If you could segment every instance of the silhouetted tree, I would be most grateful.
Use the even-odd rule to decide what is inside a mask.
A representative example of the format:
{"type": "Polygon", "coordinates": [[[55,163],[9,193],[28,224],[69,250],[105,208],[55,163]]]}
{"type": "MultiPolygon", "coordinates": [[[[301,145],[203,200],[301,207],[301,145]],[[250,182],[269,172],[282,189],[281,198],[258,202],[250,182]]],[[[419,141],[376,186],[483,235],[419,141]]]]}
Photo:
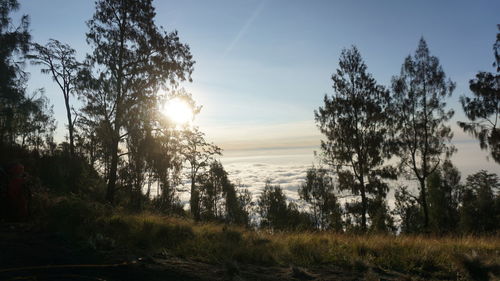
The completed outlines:
{"type": "Polygon", "coordinates": [[[279,185],[273,185],[268,181],[265,185],[264,189],[261,194],[258,198],[257,203],[258,208],[257,209],[259,214],[261,218],[261,227],[268,227],[274,229],[282,230],[287,228],[289,223],[288,220],[289,219],[288,214],[289,215],[286,197],[283,192],[279,185]]]}
{"type": "Polygon", "coordinates": [[[408,234],[413,234],[420,233],[423,229],[423,218],[421,208],[417,198],[413,196],[406,186],[401,186],[396,189],[395,194],[395,206],[392,212],[393,215],[399,217],[399,224],[401,233],[408,234]]]}
{"type": "Polygon", "coordinates": [[[371,222],[369,230],[373,233],[393,233],[396,231],[396,227],[394,223],[394,220],[390,213],[390,210],[385,199],[385,194],[381,194],[381,195],[370,198],[368,206],[368,212],[371,222]]]}
{"type": "Polygon", "coordinates": [[[19,4],[17,0],[2,0],[0,3],[0,145],[4,144],[13,145],[19,132],[19,125],[25,118],[24,113],[20,111],[20,105],[26,102],[25,93],[25,83],[27,79],[27,74],[23,71],[24,61],[23,56],[28,52],[30,39],[29,28],[29,19],[27,15],[22,15],[19,26],[13,28],[14,25],[10,16],[11,12],[18,10],[19,4]]]}
{"type": "Polygon", "coordinates": [[[454,232],[458,223],[458,211],[459,197],[461,193],[460,176],[460,172],[454,167],[450,161],[445,161],[441,166],[441,167],[428,177],[427,182],[428,187],[429,219],[430,230],[437,234],[444,234],[454,232]]]}
{"type": "Polygon", "coordinates": [[[154,149],[152,132],[153,128],[153,121],[151,117],[156,110],[154,100],[143,101],[133,108],[129,109],[129,113],[135,118],[127,118],[124,127],[128,133],[124,137],[126,145],[126,155],[123,167],[125,174],[121,179],[128,180],[126,186],[129,190],[131,207],[136,210],[142,209],[144,198],[142,190],[147,181],[148,171],[151,167],[148,162],[151,149],[154,149]]]}
{"type": "Polygon", "coordinates": [[[263,190],[257,200],[257,212],[260,216],[260,227],[273,229],[274,230],[309,230],[314,228],[314,222],[312,218],[308,213],[300,211],[298,205],[292,201],[288,203],[285,195],[282,189],[279,185],[273,185],[268,181],[267,181],[263,190]]]}
{"type": "Polygon", "coordinates": [[[323,168],[317,168],[313,167],[307,170],[306,179],[305,183],[298,189],[299,197],[310,205],[312,212],[312,217],[316,228],[323,230],[332,229],[338,231],[342,231],[342,221],[341,216],[342,214],[340,206],[334,192],[334,185],[333,178],[329,175],[329,171],[323,168]]]}
{"type": "Polygon", "coordinates": [[[482,170],[466,178],[465,189],[462,196],[460,211],[460,227],[463,233],[493,233],[500,229],[500,211],[496,202],[500,188],[500,179],[498,175],[482,170]]]}
{"type": "Polygon", "coordinates": [[[210,164],[210,167],[206,173],[200,176],[200,215],[203,220],[214,220],[218,218],[222,218],[224,214],[224,206],[223,202],[224,196],[224,191],[228,189],[230,184],[225,171],[222,166],[218,161],[215,161],[210,164]]]}
{"type": "MultiPolygon", "coordinates": [[[[89,29],[87,36],[87,42],[94,48],[92,53],[89,57],[89,62],[94,66],[95,82],[87,82],[88,89],[84,96],[86,100],[87,111],[91,111],[100,117],[106,128],[109,139],[106,144],[109,148],[110,161],[107,178],[108,182],[106,198],[109,202],[114,202],[118,165],[120,156],[119,145],[127,134],[125,126],[127,122],[133,122],[134,116],[130,114],[130,110],[139,105],[145,100],[154,99],[160,87],[165,87],[169,84],[174,85],[180,80],[190,79],[194,63],[188,46],[180,42],[177,32],[167,33],[156,26],[154,22],[155,11],[151,0],[98,0],[96,4],[96,11],[92,19],[87,22],[89,29]]],[[[87,80],[91,80],[92,76],[86,75],[87,80]]]]}
{"type": "Polygon", "coordinates": [[[109,174],[110,152],[109,153],[110,148],[109,137],[110,128],[108,120],[100,118],[97,108],[91,107],[87,105],[81,111],[75,123],[75,131],[79,131],[75,135],[75,148],[78,155],[85,158],[92,167],[104,178],[109,174]]]}
{"type": "Polygon", "coordinates": [[[248,226],[251,224],[251,220],[250,215],[251,215],[254,208],[255,203],[252,200],[252,193],[247,189],[249,188],[244,188],[241,184],[236,186],[237,190],[237,199],[239,207],[241,211],[238,218],[239,224],[245,225],[248,226]]]}
{"type": "MultiPolygon", "coordinates": [[[[245,210],[248,198],[240,198],[233,183],[228,178],[227,173],[224,169],[221,163],[213,160],[208,171],[200,176],[200,217],[205,220],[222,220],[228,223],[244,225],[248,225],[248,218],[249,214],[245,210]]],[[[244,192],[242,196],[246,196],[244,192]]]]}
{"type": "MultiPolygon", "coordinates": [[[[149,198],[150,194],[149,191],[150,185],[156,182],[157,186],[157,196],[156,201],[161,210],[166,211],[177,208],[178,203],[177,188],[181,181],[181,174],[184,160],[181,151],[181,131],[177,130],[164,118],[158,118],[158,123],[152,133],[151,137],[146,140],[146,159],[150,173],[148,187],[147,197],[149,198]]],[[[158,116],[163,113],[157,112],[158,116]]]]}
{"type": "Polygon", "coordinates": [[[43,88],[34,93],[31,97],[23,99],[22,103],[18,107],[19,117],[21,122],[18,124],[19,128],[19,132],[20,144],[22,148],[32,149],[37,152],[42,148],[48,148],[48,145],[53,142],[53,134],[56,128],[56,122],[53,116],[53,106],[49,104],[49,101],[44,94],[43,88]]]}
{"type": "Polygon", "coordinates": [[[61,90],[64,98],[68,127],[70,154],[72,158],[74,155],[74,122],[71,110],[70,97],[74,92],[76,85],[76,80],[79,69],[79,64],[75,58],[75,50],[68,45],[60,42],[58,40],[50,39],[48,43],[44,46],[36,43],[32,45],[34,53],[28,56],[34,65],[42,65],[41,73],[49,74],[57,84],[61,90]]]}
{"type": "Polygon", "coordinates": [[[426,181],[428,177],[437,169],[442,160],[443,155],[450,156],[454,151],[454,147],[449,143],[453,135],[450,128],[445,124],[454,114],[453,110],[445,111],[445,99],[451,95],[455,87],[453,82],[446,80],[446,76],[440,65],[437,57],[431,56],[425,40],[421,38],[414,56],[408,56],[402,66],[400,75],[393,77],[392,85],[393,93],[393,103],[395,107],[396,121],[396,138],[399,148],[398,153],[401,159],[401,168],[414,174],[419,182],[420,194],[419,202],[422,207],[424,215],[424,228],[427,229],[429,222],[426,181]]]}
{"type": "Polygon", "coordinates": [[[300,210],[299,206],[294,202],[289,202],[287,208],[288,209],[287,214],[288,218],[287,221],[287,226],[286,228],[291,230],[298,231],[310,231],[318,228],[313,218],[310,213],[306,211],[300,210]]]}
{"type": "MultiPolygon", "coordinates": [[[[470,134],[479,140],[481,149],[489,150],[494,161],[500,164],[500,54],[500,32],[497,35],[497,40],[493,47],[496,62],[492,65],[496,67],[496,73],[486,72],[479,72],[474,79],[470,80],[469,86],[475,97],[471,98],[466,96],[461,96],[460,100],[463,109],[467,117],[471,122],[457,122],[460,127],[466,132],[470,134]]],[[[497,26],[500,30],[500,25],[497,26]]]]}
{"type": "Polygon", "coordinates": [[[389,145],[388,132],[390,121],[388,117],[390,97],[388,91],[376,83],[375,79],[366,71],[366,66],[357,48],[353,46],[351,49],[344,49],[341,54],[337,71],[332,77],[335,93],[332,97],[324,96],[324,106],[315,111],[315,118],[320,130],[325,136],[327,140],[320,143],[327,163],[336,169],[339,179],[339,189],[347,190],[360,197],[361,203],[359,210],[361,217],[361,226],[363,232],[367,230],[367,220],[368,202],[370,194],[386,193],[389,186],[382,184],[382,179],[396,176],[389,167],[384,167],[384,159],[389,157],[389,145]]]}
{"type": "Polygon", "coordinates": [[[221,149],[215,145],[206,141],[203,133],[196,127],[186,130],[184,129],[182,138],[184,143],[181,151],[189,165],[189,174],[191,186],[190,191],[190,209],[192,214],[195,219],[200,219],[200,213],[199,204],[200,196],[199,191],[196,186],[196,181],[200,171],[208,166],[213,160],[215,155],[221,155],[221,149]]]}

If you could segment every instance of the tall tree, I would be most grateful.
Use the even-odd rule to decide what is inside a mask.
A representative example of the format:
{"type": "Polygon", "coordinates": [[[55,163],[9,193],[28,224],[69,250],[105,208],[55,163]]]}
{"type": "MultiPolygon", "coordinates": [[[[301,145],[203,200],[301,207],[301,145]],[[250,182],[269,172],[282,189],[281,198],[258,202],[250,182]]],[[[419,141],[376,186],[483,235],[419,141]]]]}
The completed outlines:
{"type": "Polygon", "coordinates": [[[13,145],[18,133],[18,127],[16,127],[16,121],[21,113],[18,108],[25,100],[25,83],[27,79],[27,74],[23,71],[24,61],[22,56],[28,52],[30,39],[29,28],[29,19],[27,15],[22,16],[20,23],[17,27],[13,28],[14,25],[10,16],[11,12],[18,10],[19,4],[17,0],[1,0],[0,3],[0,145],[4,144],[13,145]]]}
{"type": "Polygon", "coordinates": [[[145,100],[154,99],[160,87],[175,86],[179,80],[190,80],[194,62],[188,46],[180,42],[177,32],[168,33],[157,27],[154,22],[156,13],[151,0],[98,0],[96,4],[96,11],[92,19],[87,22],[89,29],[87,36],[87,42],[95,48],[89,58],[89,62],[94,65],[94,71],[97,75],[98,83],[93,83],[94,87],[86,96],[88,106],[94,108],[94,112],[105,122],[109,136],[108,142],[110,157],[106,198],[110,203],[114,201],[117,178],[117,172],[120,155],[119,150],[119,145],[127,134],[125,126],[126,122],[133,122],[134,116],[130,114],[130,110],[139,105],[145,100]]]}
{"type": "Polygon", "coordinates": [[[428,227],[429,221],[426,180],[438,167],[442,160],[443,156],[448,157],[454,152],[454,147],[449,143],[453,135],[446,123],[454,114],[453,110],[447,111],[445,99],[451,95],[456,85],[450,80],[446,80],[446,76],[437,57],[431,56],[425,40],[421,38],[414,56],[408,56],[402,66],[400,75],[393,77],[392,85],[393,93],[393,103],[395,107],[396,121],[396,138],[399,149],[398,153],[401,159],[401,168],[411,172],[419,182],[420,194],[419,202],[422,207],[424,215],[424,229],[428,227]]]}
{"type": "Polygon", "coordinates": [[[34,52],[27,57],[32,60],[32,64],[44,66],[40,71],[45,74],[50,74],[59,87],[63,95],[65,104],[68,125],[70,156],[74,157],[74,126],[75,120],[73,120],[71,109],[70,97],[74,92],[76,85],[76,80],[79,68],[79,64],[75,57],[75,50],[68,45],[64,44],[57,40],[51,39],[46,45],[41,45],[36,43],[32,45],[34,52]]]}
{"type": "MultiPolygon", "coordinates": [[[[470,134],[479,140],[481,149],[489,150],[494,161],[500,164],[500,32],[497,35],[497,39],[493,47],[495,59],[493,66],[496,66],[496,73],[486,72],[481,72],[477,73],[475,78],[470,80],[469,87],[475,97],[460,96],[460,99],[463,109],[470,122],[458,122],[458,125],[466,132],[470,134]]],[[[500,24],[497,28],[500,30],[500,24]]]]}
{"type": "Polygon", "coordinates": [[[388,186],[382,183],[382,178],[394,176],[389,167],[384,167],[384,160],[390,156],[388,148],[389,141],[388,136],[390,121],[389,117],[390,94],[383,86],[378,85],[373,77],[367,72],[367,68],[357,48],[353,46],[349,49],[344,49],[341,54],[337,71],[332,77],[335,94],[331,97],[324,95],[324,106],[315,111],[315,118],[320,130],[326,137],[326,141],[322,141],[321,146],[327,163],[336,168],[339,178],[339,189],[350,191],[361,198],[361,227],[364,232],[367,228],[367,216],[369,196],[378,194],[380,191],[387,192],[388,186]]]}

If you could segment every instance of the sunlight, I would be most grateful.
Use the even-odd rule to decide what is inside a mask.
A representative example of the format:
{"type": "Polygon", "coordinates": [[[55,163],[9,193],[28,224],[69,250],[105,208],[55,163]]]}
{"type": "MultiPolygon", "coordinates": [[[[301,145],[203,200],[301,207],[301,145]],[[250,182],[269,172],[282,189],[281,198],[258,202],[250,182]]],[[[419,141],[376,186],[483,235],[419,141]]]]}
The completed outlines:
{"type": "Polygon", "coordinates": [[[183,100],[178,98],[174,98],[168,101],[167,101],[162,110],[162,113],[175,123],[181,125],[191,122],[193,118],[193,112],[191,107],[183,100]]]}

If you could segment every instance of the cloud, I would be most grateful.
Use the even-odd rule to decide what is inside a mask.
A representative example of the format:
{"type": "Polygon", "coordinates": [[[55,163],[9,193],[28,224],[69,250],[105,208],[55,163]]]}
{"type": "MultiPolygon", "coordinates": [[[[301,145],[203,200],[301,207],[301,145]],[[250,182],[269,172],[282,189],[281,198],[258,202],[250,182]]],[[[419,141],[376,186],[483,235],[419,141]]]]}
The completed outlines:
{"type": "MultiPolygon", "coordinates": [[[[318,151],[320,136],[315,127],[307,121],[279,124],[273,124],[250,127],[243,126],[231,128],[226,128],[232,133],[221,140],[221,146],[225,148],[224,155],[221,160],[232,182],[244,184],[252,193],[254,201],[261,193],[268,179],[273,184],[279,184],[290,201],[298,199],[297,189],[304,183],[307,169],[316,162],[312,151],[318,151]],[[298,144],[307,144],[302,147],[298,144]]],[[[487,160],[488,152],[480,149],[477,141],[464,133],[457,126],[452,125],[455,136],[453,143],[459,151],[452,156],[452,161],[462,173],[462,181],[471,174],[483,169],[498,174],[498,164],[491,160],[487,160]]],[[[394,188],[401,184],[407,185],[416,195],[419,190],[415,181],[402,179],[397,182],[391,182],[391,189],[387,198],[390,207],[394,207],[394,188]]],[[[189,201],[189,194],[185,193],[181,196],[185,202],[189,201]]],[[[391,164],[397,164],[395,159],[391,164]]]]}
{"type": "Polygon", "coordinates": [[[246,157],[223,157],[221,160],[232,182],[240,182],[252,192],[255,201],[261,193],[267,181],[275,185],[279,185],[289,200],[298,200],[298,195],[297,190],[304,182],[307,169],[310,168],[313,161],[312,153],[304,153],[299,149],[292,149],[287,152],[295,156],[285,155],[273,155],[272,151],[267,155],[256,156],[251,154],[246,157]]]}

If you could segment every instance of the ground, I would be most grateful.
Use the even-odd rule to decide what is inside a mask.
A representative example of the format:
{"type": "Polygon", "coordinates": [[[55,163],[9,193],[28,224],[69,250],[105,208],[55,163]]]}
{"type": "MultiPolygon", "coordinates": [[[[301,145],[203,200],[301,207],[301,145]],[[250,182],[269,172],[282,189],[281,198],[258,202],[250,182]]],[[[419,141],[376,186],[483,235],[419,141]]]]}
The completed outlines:
{"type": "Polygon", "coordinates": [[[165,252],[145,257],[134,256],[133,253],[99,252],[83,248],[64,238],[61,234],[45,232],[29,224],[10,224],[2,223],[0,227],[0,280],[141,280],[313,280],[419,280],[404,275],[367,267],[361,265],[357,268],[344,269],[331,266],[321,266],[305,269],[291,266],[287,267],[274,266],[270,267],[238,264],[228,262],[215,265],[172,256],[165,252]]]}

